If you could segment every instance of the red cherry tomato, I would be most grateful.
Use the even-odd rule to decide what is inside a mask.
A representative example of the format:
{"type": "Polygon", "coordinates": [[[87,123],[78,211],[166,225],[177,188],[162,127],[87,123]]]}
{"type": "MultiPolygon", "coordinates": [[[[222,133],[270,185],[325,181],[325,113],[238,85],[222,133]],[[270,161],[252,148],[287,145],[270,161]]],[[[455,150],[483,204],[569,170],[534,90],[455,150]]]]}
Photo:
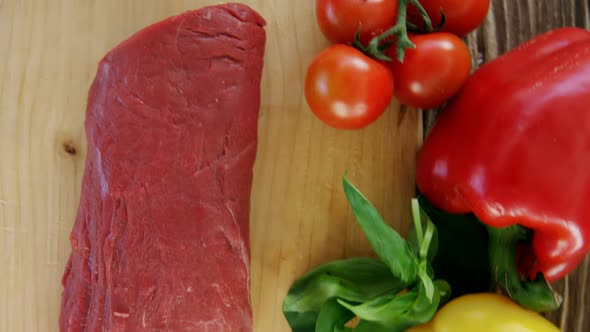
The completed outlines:
{"type": "Polygon", "coordinates": [[[351,46],[339,44],[327,48],[317,56],[308,69],[305,86],[305,97],[313,113],[326,124],[339,129],[358,129],[366,126],[375,121],[384,111],[392,98],[394,86],[393,77],[388,67],[368,57],[358,50],[351,46]]]}
{"type": "Polygon", "coordinates": [[[398,0],[316,0],[316,17],[323,34],[331,41],[335,43],[344,43],[353,42],[356,34],[360,27],[360,38],[363,43],[367,42],[371,39],[394,25],[397,17],[398,0]]]}
{"type": "MultiPolygon", "coordinates": [[[[482,24],[486,17],[490,6],[490,0],[421,0],[420,2],[430,17],[434,27],[439,25],[442,17],[441,12],[441,8],[444,13],[446,20],[444,25],[441,31],[450,32],[462,36],[474,30],[482,24]]],[[[419,27],[423,27],[423,19],[415,7],[411,5],[408,8],[408,20],[419,27]]]]}
{"type": "MultiPolygon", "coordinates": [[[[409,36],[410,40],[416,45],[415,49],[407,48],[403,64],[395,59],[390,63],[396,83],[396,96],[399,101],[407,105],[419,108],[436,108],[452,97],[462,86],[469,77],[471,69],[471,58],[468,48],[460,38],[453,34],[441,32],[409,36]]],[[[394,51],[393,47],[388,52],[394,51]]]]}

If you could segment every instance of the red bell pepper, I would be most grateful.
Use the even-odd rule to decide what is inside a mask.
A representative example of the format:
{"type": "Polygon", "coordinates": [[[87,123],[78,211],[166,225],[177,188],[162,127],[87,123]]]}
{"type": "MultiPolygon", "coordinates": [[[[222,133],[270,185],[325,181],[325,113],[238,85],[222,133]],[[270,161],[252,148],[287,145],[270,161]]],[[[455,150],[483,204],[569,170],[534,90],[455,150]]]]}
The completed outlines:
{"type": "Polygon", "coordinates": [[[438,208],[449,213],[472,213],[489,226],[500,228],[518,224],[532,231],[531,251],[533,256],[526,267],[529,277],[534,280],[540,272],[549,283],[561,279],[578,266],[590,249],[590,31],[573,28],[563,28],[539,36],[481,67],[468,81],[460,93],[442,112],[419,153],[417,164],[417,183],[422,194],[438,208]]]}

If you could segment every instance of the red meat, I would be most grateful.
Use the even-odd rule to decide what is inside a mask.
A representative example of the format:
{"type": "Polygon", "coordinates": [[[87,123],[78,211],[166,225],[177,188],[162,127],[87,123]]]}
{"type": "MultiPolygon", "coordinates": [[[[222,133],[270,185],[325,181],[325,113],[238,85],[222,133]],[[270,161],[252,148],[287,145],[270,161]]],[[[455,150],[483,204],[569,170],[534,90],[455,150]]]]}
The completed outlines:
{"type": "Polygon", "coordinates": [[[260,83],[265,43],[264,20],[250,8],[236,3],[192,11],[150,26],[116,47],[101,62],[89,95],[85,126],[88,144],[88,151],[78,213],[71,237],[72,252],[64,274],[60,324],[60,331],[252,331],[252,317],[249,293],[249,212],[252,171],[257,147],[257,123],[260,105],[260,83]]]}

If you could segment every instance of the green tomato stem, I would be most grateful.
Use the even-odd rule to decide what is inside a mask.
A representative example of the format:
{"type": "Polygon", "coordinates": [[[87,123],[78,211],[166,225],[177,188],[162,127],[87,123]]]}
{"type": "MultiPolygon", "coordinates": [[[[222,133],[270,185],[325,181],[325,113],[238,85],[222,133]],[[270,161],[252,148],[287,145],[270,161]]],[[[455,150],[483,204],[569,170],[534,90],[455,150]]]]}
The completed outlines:
{"type": "Polygon", "coordinates": [[[415,6],[423,17],[427,31],[433,31],[432,22],[425,10],[418,0],[400,0],[398,4],[398,10],[397,23],[391,28],[380,35],[373,38],[369,43],[367,47],[363,47],[358,40],[355,41],[355,45],[365,52],[365,53],[374,58],[386,61],[392,61],[392,59],[385,55],[381,46],[386,40],[395,35],[397,36],[397,59],[401,62],[403,62],[405,54],[405,50],[408,48],[415,48],[415,44],[410,41],[408,36],[407,19],[407,8],[410,3],[415,6]]]}
{"type": "MultiPolygon", "coordinates": [[[[408,0],[409,3],[415,6],[417,10],[418,10],[424,21],[424,29],[426,33],[431,32],[435,30],[433,26],[432,25],[432,21],[424,8],[420,3],[418,0],[408,0]]],[[[442,9],[441,12],[442,14],[442,9]]]]}

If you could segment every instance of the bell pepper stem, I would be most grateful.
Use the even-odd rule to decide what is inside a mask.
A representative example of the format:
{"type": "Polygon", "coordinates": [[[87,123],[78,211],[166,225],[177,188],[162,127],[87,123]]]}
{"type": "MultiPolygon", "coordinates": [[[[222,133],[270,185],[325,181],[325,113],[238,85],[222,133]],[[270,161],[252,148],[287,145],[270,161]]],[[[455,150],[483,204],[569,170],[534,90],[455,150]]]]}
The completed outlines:
{"type": "Polygon", "coordinates": [[[487,226],[489,237],[490,270],[496,283],[504,293],[522,306],[529,309],[539,312],[548,312],[559,308],[562,300],[560,296],[554,292],[540,273],[534,281],[523,279],[519,273],[516,264],[516,249],[518,244],[529,240],[530,236],[525,228],[516,225],[503,228],[498,228],[487,226]]]}

